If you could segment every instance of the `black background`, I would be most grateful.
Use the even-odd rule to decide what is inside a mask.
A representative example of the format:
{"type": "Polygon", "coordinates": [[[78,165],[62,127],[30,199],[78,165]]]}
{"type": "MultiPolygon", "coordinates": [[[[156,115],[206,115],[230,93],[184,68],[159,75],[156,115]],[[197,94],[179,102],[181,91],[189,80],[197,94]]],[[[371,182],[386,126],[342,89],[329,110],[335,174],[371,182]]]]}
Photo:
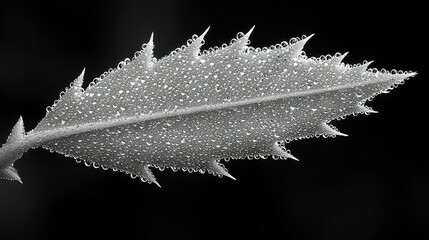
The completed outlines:
{"type": "Polygon", "coordinates": [[[256,47],[268,46],[304,34],[317,33],[306,45],[305,50],[310,57],[349,51],[345,63],[359,63],[365,60],[375,60],[372,67],[418,71],[418,75],[391,93],[378,96],[368,104],[381,113],[348,118],[334,123],[341,131],[349,134],[348,138],[315,139],[293,142],[288,146],[301,161],[245,160],[231,161],[225,164],[237,181],[203,174],[153,170],[163,188],[143,183],[124,174],[86,167],[69,158],[40,149],[31,150],[15,164],[24,183],[0,181],[0,239],[63,239],[67,238],[144,239],[178,238],[195,239],[255,238],[262,239],[389,239],[396,237],[407,239],[423,239],[429,225],[429,166],[425,147],[427,102],[423,96],[426,84],[427,28],[423,8],[408,0],[388,3],[345,1],[339,3],[299,1],[209,1],[154,1],[60,1],[51,3],[8,1],[0,6],[0,140],[5,140],[19,116],[23,117],[28,132],[45,116],[45,108],[58,98],[58,94],[86,67],[85,84],[126,57],[131,57],[154,31],[155,55],[158,59],[185,43],[187,39],[211,26],[204,48],[220,45],[256,25],[250,44],[256,47]]]}

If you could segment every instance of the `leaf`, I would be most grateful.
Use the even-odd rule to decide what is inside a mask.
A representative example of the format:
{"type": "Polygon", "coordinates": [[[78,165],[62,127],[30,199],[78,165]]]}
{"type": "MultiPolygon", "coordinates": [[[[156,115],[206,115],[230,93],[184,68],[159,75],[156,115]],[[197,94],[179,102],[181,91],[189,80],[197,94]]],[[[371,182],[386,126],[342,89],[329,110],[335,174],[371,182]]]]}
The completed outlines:
{"type": "Polygon", "coordinates": [[[341,62],[347,54],[326,55],[319,58],[307,57],[301,49],[312,36],[292,39],[270,47],[261,49],[248,46],[248,40],[253,28],[246,34],[239,33],[231,43],[200,52],[207,30],[199,37],[195,35],[183,46],[160,60],[153,58],[153,35],[132,60],[127,59],[95,79],[86,90],[82,89],[84,71],[61,95],[34,130],[25,133],[22,118],[16,124],[8,140],[0,149],[0,178],[21,181],[12,164],[29,148],[42,147],[74,158],[79,162],[84,159],[86,165],[129,173],[131,177],[158,184],[150,168],[181,170],[192,172],[208,172],[215,175],[232,177],[218,160],[224,159],[249,158],[272,155],[276,158],[297,160],[286,148],[286,143],[298,139],[321,136],[347,136],[328,124],[331,119],[338,119],[351,114],[375,112],[363,103],[379,94],[390,90],[417,73],[368,69],[369,62],[352,66],[341,62]]]}

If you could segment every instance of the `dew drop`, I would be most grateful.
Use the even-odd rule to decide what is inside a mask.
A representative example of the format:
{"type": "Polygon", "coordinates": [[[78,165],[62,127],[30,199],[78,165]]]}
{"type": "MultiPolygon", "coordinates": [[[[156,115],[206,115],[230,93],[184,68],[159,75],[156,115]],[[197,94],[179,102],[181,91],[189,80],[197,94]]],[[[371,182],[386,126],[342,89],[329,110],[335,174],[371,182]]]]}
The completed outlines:
{"type": "Polygon", "coordinates": [[[281,44],[283,48],[284,46],[284,48],[288,46],[288,42],[286,41],[282,41],[281,44]]]}
{"type": "Polygon", "coordinates": [[[220,85],[218,84],[216,84],[215,88],[216,92],[220,92],[222,89],[220,85]]]}
{"type": "Polygon", "coordinates": [[[298,42],[298,39],[296,38],[291,38],[289,42],[290,45],[294,44],[298,42]]]}
{"type": "Polygon", "coordinates": [[[362,90],[360,89],[356,89],[355,95],[357,98],[361,98],[363,95],[364,94],[362,90]]]}

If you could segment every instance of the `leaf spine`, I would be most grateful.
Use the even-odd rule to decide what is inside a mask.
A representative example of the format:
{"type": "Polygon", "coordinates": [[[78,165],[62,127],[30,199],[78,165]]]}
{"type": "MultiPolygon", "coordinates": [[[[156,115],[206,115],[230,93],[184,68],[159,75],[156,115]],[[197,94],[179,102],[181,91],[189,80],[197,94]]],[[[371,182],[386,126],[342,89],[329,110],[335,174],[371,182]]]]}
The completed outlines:
{"type": "Polygon", "coordinates": [[[18,181],[22,184],[23,183],[21,179],[18,174],[17,170],[12,166],[9,166],[5,168],[0,170],[0,179],[10,180],[14,181],[18,181]]]}
{"type": "Polygon", "coordinates": [[[311,34],[311,35],[295,42],[291,38],[291,45],[289,45],[289,50],[291,54],[291,57],[294,58],[298,57],[301,53],[304,46],[307,42],[308,40],[314,36],[314,34],[311,34]]]}
{"type": "Polygon", "coordinates": [[[157,186],[161,188],[161,186],[157,181],[154,175],[150,169],[149,170],[149,165],[144,165],[143,168],[144,173],[142,177],[147,179],[148,183],[153,183],[157,185],[157,186]]]}
{"type": "Polygon", "coordinates": [[[154,34],[152,31],[149,41],[145,44],[143,44],[142,49],[142,53],[140,58],[141,63],[149,68],[153,66],[153,60],[152,62],[153,56],[154,43],[153,42],[154,34]]]}
{"type": "Polygon", "coordinates": [[[292,155],[289,150],[286,149],[283,142],[274,142],[273,147],[275,157],[276,156],[278,156],[285,159],[291,159],[297,161],[299,161],[299,159],[292,155]]]}
{"type": "Polygon", "coordinates": [[[348,54],[350,52],[346,52],[344,53],[334,57],[331,59],[331,63],[335,65],[340,65],[343,60],[348,54]]]}
{"type": "Polygon", "coordinates": [[[324,135],[333,136],[349,136],[346,134],[342,133],[336,129],[336,128],[331,125],[330,125],[325,122],[321,124],[321,130],[324,135]]]}
{"type": "Polygon", "coordinates": [[[20,116],[17,122],[14,126],[5,144],[11,144],[20,142],[25,136],[25,130],[22,116],[20,116]]]}
{"type": "Polygon", "coordinates": [[[187,49],[194,58],[198,57],[200,53],[200,49],[201,47],[204,43],[204,38],[205,36],[208,32],[210,28],[209,26],[202,34],[195,39],[189,44],[187,49]]]}
{"type": "Polygon", "coordinates": [[[358,104],[357,106],[356,104],[356,111],[360,113],[370,114],[371,113],[378,113],[378,111],[376,111],[369,107],[362,104],[358,104]]]}
{"type": "Polygon", "coordinates": [[[363,64],[353,67],[352,70],[360,74],[362,74],[367,70],[369,65],[373,63],[375,61],[367,61],[369,62],[364,62],[363,64]]]}
{"type": "Polygon", "coordinates": [[[220,160],[212,160],[209,168],[207,169],[210,170],[215,174],[219,175],[220,176],[225,176],[230,178],[234,180],[237,180],[230,174],[229,174],[225,167],[218,161],[220,160]]]}
{"type": "Polygon", "coordinates": [[[243,51],[248,44],[249,39],[251,34],[253,31],[255,27],[254,25],[247,33],[240,37],[237,37],[237,39],[235,43],[233,43],[231,47],[236,50],[239,51],[243,51]]]}

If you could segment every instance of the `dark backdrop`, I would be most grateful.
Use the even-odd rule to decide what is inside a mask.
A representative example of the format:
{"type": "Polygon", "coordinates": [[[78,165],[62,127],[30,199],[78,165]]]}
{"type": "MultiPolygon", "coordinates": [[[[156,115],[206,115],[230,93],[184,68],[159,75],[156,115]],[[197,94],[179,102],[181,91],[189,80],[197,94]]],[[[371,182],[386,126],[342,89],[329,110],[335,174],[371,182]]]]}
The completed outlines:
{"type": "Polygon", "coordinates": [[[375,60],[372,67],[418,71],[418,75],[390,94],[380,95],[368,104],[381,113],[348,118],[334,124],[342,131],[349,134],[348,138],[316,139],[294,142],[289,145],[293,153],[302,161],[244,160],[231,161],[225,164],[237,181],[215,178],[210,175],[153,171],[163,188],[142,183],[123,174],[86,167],[69,158],[40,149],[31,150],[15,164],[25,184],[0,180],[0,239],[62,239],[66,238],[143,239],[179,238],[196,239],[223,239],[229,237],[244,239],[388,239],[395,237],[418,239],[428,228],[429,166],[425,148],[427,102],[423,96],[427,79],[425,59],[427,28],[423,8],[410,1],[385,4],[370,2],[344,1],[337,3],[298,1],[160,1],[108,1],[92,2],[75,0],[43,3],[8,1],[0,6],[0,140],[4,142],[19,114],[23,116],[27,132],[35,127],[61,91],[86,67],[85,84],[139,49],[149,38],[151,31],[155,33],[155,57],[160,58],[186,42],[194,34],[199,34],[211,25],[204,48],[228,42],[240,31],[245,32],[256,24],[251,40],[254,47],[268,46],[304,34],[316,33],[304,49],[310,57],[349,51],[345,63],[359,63],[365,60],[375,60]]]}

